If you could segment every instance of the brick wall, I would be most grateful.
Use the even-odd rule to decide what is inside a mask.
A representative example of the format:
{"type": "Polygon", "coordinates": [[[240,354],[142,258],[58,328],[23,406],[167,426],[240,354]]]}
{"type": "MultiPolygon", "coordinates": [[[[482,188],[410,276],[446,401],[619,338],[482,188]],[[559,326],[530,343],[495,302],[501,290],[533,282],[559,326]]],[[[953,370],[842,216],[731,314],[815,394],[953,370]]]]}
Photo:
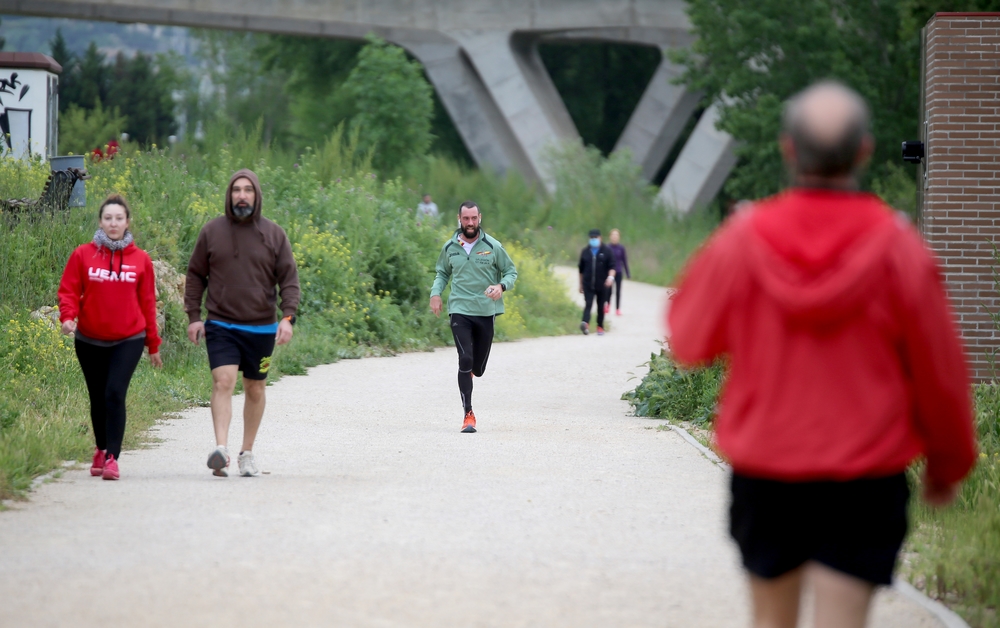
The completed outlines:
{"type": "Polygon", "coordinates": [[[940,259],[976,381],[990,379],[987,357],[993,350],[1000,349],[1000,339],[987,310],[1000,313],[1000,297],[993,283],[993,245],[1000,247],[1000,13],[938,13],[924,28],[924,81],[922,94],[926,153],[921,225],[925,238],[940,259]]]}

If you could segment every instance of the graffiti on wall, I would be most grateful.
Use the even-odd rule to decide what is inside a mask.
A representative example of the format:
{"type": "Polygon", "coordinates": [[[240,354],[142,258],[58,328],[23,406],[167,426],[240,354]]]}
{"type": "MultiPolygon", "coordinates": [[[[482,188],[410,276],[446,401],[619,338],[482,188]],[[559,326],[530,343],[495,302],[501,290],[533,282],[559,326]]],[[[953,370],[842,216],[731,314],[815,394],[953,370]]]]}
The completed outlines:
{"type": "Polygon", "coordinates": [[[31,118],[32,112],[31,108],[16,107],[29,92],[30,85],[22,83],[18,78],[18,72],[12,72],[5,78],[0,74],[0,129],[6,149],[19,158],[30,153],[31,139],[31,118]]]}

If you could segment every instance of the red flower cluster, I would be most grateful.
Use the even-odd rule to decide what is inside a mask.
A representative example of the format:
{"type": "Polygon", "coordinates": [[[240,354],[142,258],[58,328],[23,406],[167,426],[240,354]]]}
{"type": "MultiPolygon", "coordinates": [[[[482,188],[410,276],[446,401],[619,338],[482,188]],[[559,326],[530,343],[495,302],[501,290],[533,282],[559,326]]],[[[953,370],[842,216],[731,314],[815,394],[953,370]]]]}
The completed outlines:
{"type": "Polygon", "coordinates": [[[103,159],[110,159],[114,157],[119,150],[119,143],[115,140],[110,140],[105,146],[105,152],[99,146],[93,150],[91,155],[93,161],[100,161],[103,159]]]}

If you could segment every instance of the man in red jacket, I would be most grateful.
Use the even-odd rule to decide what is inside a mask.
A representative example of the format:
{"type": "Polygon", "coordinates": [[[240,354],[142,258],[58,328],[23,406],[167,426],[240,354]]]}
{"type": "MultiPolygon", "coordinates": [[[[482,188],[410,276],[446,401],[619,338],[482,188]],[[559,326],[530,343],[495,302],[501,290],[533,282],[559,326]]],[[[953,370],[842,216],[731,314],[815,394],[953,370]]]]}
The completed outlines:
{"type": "Polygon", "coordinates": [[[904,472],[914,458],[925,456],[924,499],[935,506],[950,503],[975,460],[968,368],[935,260],[909,223],[874,196],[857,191],[857,174],[873,152],[867,106],[857,94],[838,83],[825,82],[805,90],[787,103],[780,146],[795,186],[732,217],[689,263],[669,311],[670,346],[676,360],[689,365],[705,364],[726,355],[729,369],[716,423],[716,442],[733,467],[730,529],[748,569],[756,627],[796,626],[802,583],[807,571],[816,594],[816,626],[863,626],[875,584],[889,584],[907,525],[908,488],[904,472]]]}

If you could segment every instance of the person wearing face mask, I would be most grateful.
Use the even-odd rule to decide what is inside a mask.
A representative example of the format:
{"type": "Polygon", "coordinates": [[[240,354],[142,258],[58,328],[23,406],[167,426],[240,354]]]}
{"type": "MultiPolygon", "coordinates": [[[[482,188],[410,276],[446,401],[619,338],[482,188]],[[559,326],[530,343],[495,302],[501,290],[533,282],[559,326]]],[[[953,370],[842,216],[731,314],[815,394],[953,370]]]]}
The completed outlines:
{"type": "Polygon", "coordinates": [[[472,200],[461,204],[458,215],[459,227],[443,246],[436,264],[436,274],[431,290],[429,304],[431,310],[438,317],[443,310],[442,293],[450,280],[451,291],[447,306],[452,331],[459,357],[458,383],[464,410],[462,433],[476,433],[476,418],[472,406],[473,377],[483,377],[493,341],[495,317],[504,313],[503,294],[514,286],[518,274],[514,264],[500,242],[483,232],[480,226],[481,211],[472,200]]]}
{"type": "Polygon", "coordinates": [[[585,301],[580,328],[584,335],[589,334],[589,325],[592,305],[597,302],[597,335],[605,335],[604,324],[605,306],[609,299],[611,286],[614,284],[616,272],[616,258],[613,251],[602,242],[600,229],[592,229],[589,233],[589,244],[582,249],[578,265],[580,282],[579,290],[585,297],[585,301]]]}
{"type": "Polygon", "coordinates": [[[252,450],[264,411],[266,379],[274,346],[288,343],[292,337],[300,295],[297,268],[287,236],[281,227],[261,215],[262,201],[261,188],[256,174],[245,168],[232,175],[225,197],[225,215],[207,222],[199,234],[188,265],[185,293],[185,309],[189,317],[188,337],[196,345],[205,336],[212,377],[211,409],[217,447],[210,453],[207,464],[216,476],[225,477],[229,466],[228,435],[232,412],[232,398],[238,374],[242,370],[245,395],[243,441],[238,459],[240,475],[249,477],[260,473],[252,450]],[[207,321],[202,322],[202,299],[206,291],[207,321]],[[281,318],[276,315],[279,293],[281,318]]]}
{"type": "Polygon", "coordinates": [[[77,247],[69,258],[58,289],[59,308],[62,332],[75,337],[75,349],[88,389],[96,446],[90,474],[108,480],[119,480],[120,474],[118,462],[126,425],[126,396],[130,381],[146,346],[149,350],[150,360],[155,367],[162,367],[162,361],[158,350],[161,343],[156,322],[155,277],[151,260],[147,253],[137,247],[129,230],[130,208],[121,195],[110,195],[99,208],[100,227],[96,231],[92,242],[77,247]]]}

